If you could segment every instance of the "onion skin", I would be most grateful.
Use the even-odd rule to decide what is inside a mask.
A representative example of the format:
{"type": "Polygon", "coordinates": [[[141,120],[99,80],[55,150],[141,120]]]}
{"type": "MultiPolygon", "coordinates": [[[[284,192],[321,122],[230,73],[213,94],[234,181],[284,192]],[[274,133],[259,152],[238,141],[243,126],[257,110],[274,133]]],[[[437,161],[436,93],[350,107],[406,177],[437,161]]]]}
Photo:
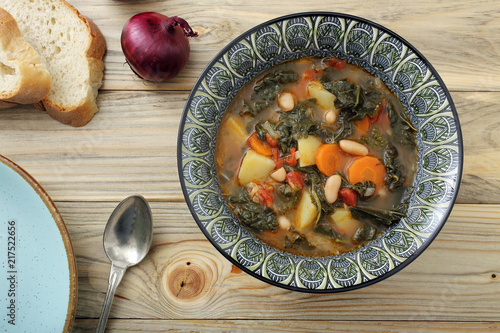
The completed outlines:
{"type": "Polygon", "coordinates": [[[190,48],[188,37],[196,37],[197,33],[193,31],[187,22],[181,18],[177,17],[168,17],[162,14],[153,12],[144,12],[136,15],[129,19],[122,30],[121,39],[121,46],[127,61],[133,71],[140,77],[146,80],[156,82],[163,82],[176,76],[185,66],[189,58],[190,48]]]}

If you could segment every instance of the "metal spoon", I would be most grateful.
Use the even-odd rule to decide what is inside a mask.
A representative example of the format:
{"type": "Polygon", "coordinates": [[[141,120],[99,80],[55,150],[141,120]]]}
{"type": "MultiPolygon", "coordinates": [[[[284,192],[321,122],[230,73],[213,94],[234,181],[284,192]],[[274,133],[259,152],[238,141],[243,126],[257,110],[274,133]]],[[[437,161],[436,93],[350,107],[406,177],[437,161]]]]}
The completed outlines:
{"type": "Polygon", "coordinates": [[[120,282],[127,268],[135,265],[142,261],[149,251],[152,240],[152,216],[150,208],[146,200],[141,196],[135,195],[124,199],[115,209],[109,218],[104,232],[103,243],[106,254],[112,263],[109,279],[108,289],[96,331],[97,332],[104,332],[116,289],[120,282]]]}

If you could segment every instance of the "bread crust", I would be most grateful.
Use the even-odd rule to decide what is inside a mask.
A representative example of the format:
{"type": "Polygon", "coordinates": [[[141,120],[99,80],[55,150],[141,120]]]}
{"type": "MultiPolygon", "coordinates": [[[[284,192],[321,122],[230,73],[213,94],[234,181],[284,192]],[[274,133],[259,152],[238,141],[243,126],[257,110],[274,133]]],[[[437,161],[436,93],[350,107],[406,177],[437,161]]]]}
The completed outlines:
{"type": "Polygon", "coordinates": [[[47,98],[45,98],[34,106],[39,109],[44,110],[53,118],[63,123],[76,127],[82,126],[89,122],[98,111],[96,102],[98,90],[102,85],[102,81],[104,68],[104,63],[102,59],[106,51],[106,42],[104,37],[98,27],[88,18],[80,14],[78,10],[64,0],[58,0],[70,8],[85,24],[88,30],[90,41],[86,50],[86,54],[89,62],[90,74],[90,85],[88,89],[87,97],[81,104],[68,107],[59,105],[47,98]]]}
{"type": "Polygon", "coordinates": [[[18,84],[16,88],[10,91],[0,91],[0,108],[5,108],[13,106],[17,103],[22,104],[30,104],[35,103],[43,99],[49,93],[51,86],[51,77],[46,67],[41,61],[39,54],[22,38],[19,28],[14,18],[5,10],[0,7],[0,47],[8,58],[10,54],[16,54],[15,58],[7,59],[9,64],[14,66],[15,74],[18,78],[18,84]]]}
{"type": "MultiPolygon", "coordinates": [[[[98,111],[97,100],[98,91],[102,84],[104,67],[103,57],[106,51],[106,42],[104,37],[98,28],[91,20],[80,14],[80,12],[70,4],[64,0],[49,0],[65,7],[71,12],[70,15],[74,15],[83,22],[86,29],[86,35],[87,45],[82,45],[88,66],[88,85],[85,89],[85,93],[80,100],[77,100],[73,103],[60,102],[60,99],[52,95],[50,92],[40,99],[29,102],[39,110],[46,111],[51,117],[63,123],[77,127],[82,126],[89,122],[98,111]]],[[[28,0],[15,0],[15,2],[9,2],[13,0],[0,0],[0,6],[3,2],[6,8],[16,9],[25,10],[24,6],[28,0]]],[[[28,31],[37,29],[36,22],[24,22],[28,31]]],[[[54,89],[61,89],[56,87],[55,83],[59,77],[57,72],[52,74],[54,77],[54,89]]],[[[49,5],[44,5],[41,10],[51,10],[49,5]]],[[[44,59],[44,63],[50,64],[50,59],[44,59]]],[[[11,106],[9,104],[4,104],[0,106],[1,107],[11,106]]]]}

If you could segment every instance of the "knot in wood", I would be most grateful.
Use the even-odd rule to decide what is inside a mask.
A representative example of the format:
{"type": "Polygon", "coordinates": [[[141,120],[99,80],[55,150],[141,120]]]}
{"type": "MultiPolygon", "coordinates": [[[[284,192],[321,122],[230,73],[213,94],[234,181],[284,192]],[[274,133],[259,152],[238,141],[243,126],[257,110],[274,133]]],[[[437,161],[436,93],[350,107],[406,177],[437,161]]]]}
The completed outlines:
{"type": "Polygon", "coordinates": [[[175,258],[173,262],[165,267],[162,275],[164,292],[173,300],[180,302],[194,302],[202,298],[209,293],[217,278],[209,264],[211,262],[205,258],[200,258],[196,256],[189,258],[183,256],[175,258]]]}
{"type": "Polygon", "coordinates": [[[167,278],[169,291],[178,298],[185,299],[190,299],[199,295],[205,287],[206,277],[204,271],[198,266],[192,265],[188,262],[183,265],[179,265],[171,272],[167,278]]]}

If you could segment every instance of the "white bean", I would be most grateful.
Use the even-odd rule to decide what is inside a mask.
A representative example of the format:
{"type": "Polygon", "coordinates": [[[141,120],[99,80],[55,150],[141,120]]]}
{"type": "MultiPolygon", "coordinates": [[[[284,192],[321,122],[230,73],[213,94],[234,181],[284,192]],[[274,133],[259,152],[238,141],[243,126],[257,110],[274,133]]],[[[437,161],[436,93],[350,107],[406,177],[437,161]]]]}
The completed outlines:
{"type": "Polygon", "coordinates": [[[278,95],[277,102],[279,107],[284,111],[290,111],[294,109],[295,105],[295,98],[293,94],[289,92],[284,92],[279,94],[278,95]]]}
{"type": "Polygon", "coordinates": [[[345,140],[340,140],[339,144],[341,149],[345,152],[353,155],[362,156],[366,156],[369,152],[367,147],[362,144],[355,141],[344,139],[345,140]]]}
{"type": "Polygon", "coordinates": [[[334,174],[328,178],[325,184],[324,189],[326,201],[331,204],[332,203],[333,203],[337,200],[338,194],[339,191],[342,183],[342,180],[340,176],[336,174],[334,174]]]}
{"type": "Polygon", "coordinates": [[[283,166],[280,168],[274,171],[270,174],[271,178],[278,182],[282,182],[285,181],[287,173],[283,166]]]}
{"type": "Polygon", "coordinates": [[[330,110],[326,112],[324,118],[326,123],[329,124],[333,124],[336,122],[338,115],[336,111],[334,110],[330,110]]]}
{"type": "Polygon", "coordinates": [[[286,230],[290,228],[291,227],[291,223],[289,219],[286,216],[282,215],[278,217],[277,221],[280,228],[286,230]]]}
{"type": "Polygon", "coordinates": [[[384,188],[379,188],[377,192],[378,196],[382,197],[386,197],[387,195],[388,194],[386,189],[384,188]]]}

